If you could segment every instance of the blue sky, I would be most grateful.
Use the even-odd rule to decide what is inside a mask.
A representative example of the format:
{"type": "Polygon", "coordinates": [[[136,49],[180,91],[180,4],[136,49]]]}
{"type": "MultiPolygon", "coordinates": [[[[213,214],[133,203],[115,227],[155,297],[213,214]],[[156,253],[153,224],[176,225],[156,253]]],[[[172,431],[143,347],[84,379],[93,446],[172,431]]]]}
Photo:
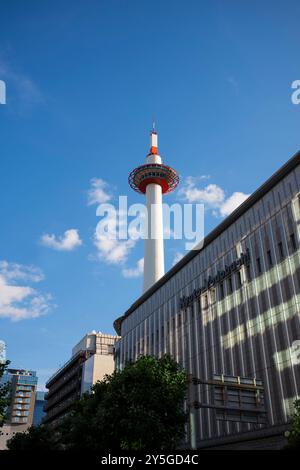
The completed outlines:
{"type": "MultiPolygon", "coordinates": [[[[123,258],[112,264],[107,253],[100,252],[92,241],[97,222],[96,205],[88,204],[92,182],[114,204],[119,194],[128,195],[129,203],[142,202],[142,198],[130,189],[127,182],[128,172],[143,162],[149,146],[149,130],[154,115],[157,122],[161,155],[166,163],[177,169],[181,179],[180,190],[167,197],[169,201],[205,202],[205,233],[210,232],[236,204],[253,191],[280,166],[299,149],[300,105],[291,104],[291,83],[300,78],[299,39],[300,4],[296,1],[186,1],[82,0],[51,2],[11,0],[0,4],[0,79],[5,81],[7,89],[6,104],[0,106],[0,339],[6,340],[8,357],[14,366],[38,370],[41,388],[49,375],[69,358],[72,347],[85,333],[94,329],[113,334],[113,320],[122,314],[141,293],[142,277],[124,277],[124,269],[134,269],[143,254],[142,242],[127,250],[123,258]]],[[[178,253],[183,253],[183,242],[166,241],[166,269],[170,268],[178,253]]]]}

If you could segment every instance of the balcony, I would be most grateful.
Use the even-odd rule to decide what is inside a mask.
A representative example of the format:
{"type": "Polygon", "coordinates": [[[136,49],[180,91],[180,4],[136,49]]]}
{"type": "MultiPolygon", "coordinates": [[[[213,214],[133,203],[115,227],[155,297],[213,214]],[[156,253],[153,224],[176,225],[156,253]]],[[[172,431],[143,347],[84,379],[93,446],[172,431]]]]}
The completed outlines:
{"type": "Polygon", "coordinates": [[[86,361],[90,356],[94,354],[94,352],[93,351],[85,350],[80,350],[68,361],[50,377],[46,384],[46,388],[50,389],[53,384],[57,381],[60,375],[65,375],[67,374],[67,370],[74,364],[80,364],[86,361]]]}
{"type": "Polygon", "coordinates": [[[79,393],[74,393],[69,397],[65,400],[55,406],[47,412],[47,416],[45,417],[43,421],[44,423],[48,423],[55,419],[58,416],[66,412],[66,410],[70,409],[73,404],[74,403],[79,399],[80,395],[79,393]]]}
{"type": "Polygon", "coordinates": [[[58,403],[71,393],[79,389],[79,393],[80,395],[81,377],[80,379],[76,378],[76,379],[70,382],[59,391],[61,392],[56,393],[52,393],[50,399],[47,398],[47,402],[44,407],[44,411],[46,412],[55,406],[56,403],[58,403]]]}

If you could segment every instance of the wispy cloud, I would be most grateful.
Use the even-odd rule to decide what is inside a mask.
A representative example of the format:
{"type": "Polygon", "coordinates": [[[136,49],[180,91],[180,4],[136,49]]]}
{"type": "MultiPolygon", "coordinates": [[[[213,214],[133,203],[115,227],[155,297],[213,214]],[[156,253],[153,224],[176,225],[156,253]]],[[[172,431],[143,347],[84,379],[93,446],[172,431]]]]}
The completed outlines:
{"type": "Polygon", "coordinates": [[[0,57],[0,76],[6,83],[6,89],[7,105],[14,103],[16,106],[18,111],[31,108],[36,105],[40,104],[44,102],[44,97],[37,85],[26,73],[18,70],[0,57]]]}
{"type": "Polygon", "coordinates": [[[124,263],[127,259],[129,253],[135,245],[135,241],[133,240],[119,241],[121,240],[114,240],[99,236],[95,232],[94,243],[98,251],[97,255],[98,259],[104,261],[109,264],[115,264],[124,263]]]}
{"type": "Polygon", "coordinates": [[[96,230],[94,234],[94,244],[97,249],[97,258],[109,264],[117,264],[124,263],[127,259],[130,252],[134,247],[137,241],[132,239],[124,240],[120,240],[117,238],[117,234],[119,226],[118,210],[115,215],[107,215],[105,221],[105,222],[109,228],[109,233],[100,233],[96,230]]]}
{"type": "Polygon", "coordinates": [[[141,276],[142,276],[144,268],[144,258],[142,258],[137,262],[136,267],[132,268],[124,268],[122,271],[122,273],[123,277],[128,278],[137,278],[141,276]]]}
{"type": "Polygon", "coordinates": [[[215,207],[219,205],[224,201],[225,197],[224,190],[215,184],[210,184],[205,187],[201,189],[197,188],[194,183],[187,182],[186,185],[181,188],[179,192],[180,195],[183,195],[186,200],[191,203],[196,202],[201,202],[205,204],[210,207],[215,207]]]}
{"type": "Polygon", "coordinates": [[[225,200],[219,209],[221,216],[226,216],[228,215],[246,200],[250,195],[251,194],[246,194],[242,192],[235,192],[225,200]]]}
{"type": "Polygon", "coordinates": [[[180,252],[176,252],[173,260],[172,265],[173,266],[179,262],[183,257],[184,255],[180,252]]]}
{"type": "Polygon", "coordinates": [[[19,280],[31,282],[39,282],[44,279],[44,275],[40,268],[32,265],[23,265],[16,263],[10,263],[4,260],[0,260],[0,274],[5,277],[6,280],[19,280]]]}
{"type": "Polygon", "coordinates": [[[37,268],[33,266],[26,266],[14,263],[10,263],[6,261],[0,261],[0,318],[9,317],[12,321],[17,321],[25,319],[34,318],[44,315],[49,312],[51,296],[48,294],[43,294],[32,288],[29,284],[33,282],[38,282],[44,279],[43,273],[37,268]]]}
{"type": "Polygon", "coordinates": [[[217,217],[224,217],[228,215],[248,198],[249,195],[242,192],[235,192],[227,198],[224,189],[215,184],[211,183],[203,187],[199,187],[197,184],[197,178],[191,177],[187,177],[184,181],[182,188],[178,192],[178,197],[190,203],[203,203],[206,209],[212,210],[212,214],[217,217]]]}
{"type": "Polygon", "coordinates": [[[111,194],[108,189],[109,187],[108,183],[103,180],[99,178],[93,178],[90,182],[90,187],[88,191],[88,205],[91,205],[104,203],[108,202],[112,198],[111,194]]]}
{"type": "Polygon", "coordinates": [[[63,235],[57,238],[54,234],[48,235],[50,234],[44,234],[41,238],[41,244],[45,246],[53,249],[59,251],[72,251],[78,247],[82,245],[82,240],[81,240],[77,229],[70,229],[65,231],[63,235]]]}
{"type": "Polygon", "coordinates": [[[226,80],[228,83],[233,89],[236,95],[240,94],[239,93],[239,88],[240,90],[239,84],[235,77],[231,76],[228,76],[226,79],[226,80]]]}
{"type": "MultiPolygon", "coordinates": [[[[113,213],[105,215],[105,224],[109,230],[108,233],[100,233],[96,229],[93,238],[94,244],[97,250],[96,258],[108,264],[123,264],[127,259],[129,254],[136,244],[136,241],[133,235],[134,229],[131,230],[131,238],[127,240],[122,240],[118,239],[118,232],[121,226],[120,218],[121,212],[116,209],[113,213]]],[[[88,205],[97,205],[104,204],[113,199],[113,193],[112,186],[104,180],[100,178],[92,178],[90,181],[90,187],[88,191],[88,205]]]]}

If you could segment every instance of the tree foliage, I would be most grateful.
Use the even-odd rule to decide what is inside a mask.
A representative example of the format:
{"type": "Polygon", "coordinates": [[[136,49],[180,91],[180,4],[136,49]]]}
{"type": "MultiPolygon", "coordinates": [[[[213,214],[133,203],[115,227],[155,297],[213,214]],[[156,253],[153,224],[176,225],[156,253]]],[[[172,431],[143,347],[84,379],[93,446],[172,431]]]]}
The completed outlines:
{"type": "Polygon", "coordinates": [[[7,446],[9,450],[17,451],[21,450],[26,451],[39,451],[56,450],[56,444],[53,439],[53,433],[50,428],[44,425],[39,426],[34,426],[30,427],[28,431],[16,433],[7,443],[7,446]]]}
{"type": "MultiPolygon", "coordinates": [[[[10,383],[8,382],[6,383],[0,383],[0,427],[4,425],[7,410],[10,402],[10,383]]],[[[2,377],[10,362],[8,361],[7,361],[3,363],[0,363],[0,381],[2,377]]]]}
{"type": "Polygon", "coordinates": [[[294,412],[292,420],[292,428],[290,433],[289,434],[288,441],[290,446],[300,448],[300,399],[297,399],[294,403],[294,412]]]}
{"type": "Polygon", "coordinates": [[[115,371],[112,375],[107,376],[93,387],[93,394],[84,396],[78,403],[72,415],[65,420],[62,430],[62,440],[68,448],[98,450],[156,450],[173,449],[184,435],[184,425],[186,421],[186,415],[183,410],[183,403],[187,386],[187,375],[170,356],[165,356],[160,359],[149,356],[143,356],[133,363],[127,363],[122,371],[115,371]]]}
{"type": "Polygon", "coordinates": [[[143,356],[133,363],[127,363],[122,371],[116,371],[111,375],[105,376],[103,380],[95,384],[91,394],[85,394],[75,405],[71,414],[65,418],[56,431],[55,438],[47,426],[43,425],[36,428],[31,428],[28,433],[18,433],[9,441],[8,446],[10,450],[61,449],[98,451],[118,451],[169,450],[174,449],[184,434],[184,427],[187,416],[183,409],[183,403],[187,387],[187,375],[169,355],[159,359],[149,356],[143,356]]]}

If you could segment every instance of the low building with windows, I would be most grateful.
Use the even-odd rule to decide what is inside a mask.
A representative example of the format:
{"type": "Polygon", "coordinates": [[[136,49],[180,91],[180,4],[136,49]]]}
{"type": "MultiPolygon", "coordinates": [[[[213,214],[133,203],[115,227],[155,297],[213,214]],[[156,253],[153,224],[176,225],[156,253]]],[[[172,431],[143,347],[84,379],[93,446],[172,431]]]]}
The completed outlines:
{"type": "Polygon", "coordinates": [[[0,436],[0,450],[6,448],[6,443],[12,436],[18,432],[24,432],[33,424],[33,416],[35,404],[36,391],[38,379],[35,371],[19,369],[7,369],[1,379],[1,384],[10,383],[10,388],[11,402],[9,407],[5,424],[1,429],[2,434],[0,436]]]}
{"type": "Polygon", "coordinates": [[[119,337],[94,331],[85,336],[72,350],[72,357],[50,378],[46,384],[48,391],[45,395],[46,403],[44,407],[46,415],[42,422],[50,424],[55,428],[60,422],[70,411],[73,405],[80,397],[84,393],[90,391],[92,386],[106,374],[112,373],[114,369],[114,346],[119,337]]]}
{"type": "Polygon", "coordinates": [[[113,324],[121,339],[116,346],[116,366],[121,369],[127,360],[135,360],[140,354],[160,356],[168,352],[187,370],[190,378],[189,395],[186,405],[190,414],[188,436],[185,446],[197,448],[281,448],[285,442],[284,433],[288,429],[294,401],[300,393],[300,158],[299,151],[210,233],[205,238],[201,249],[191,251],[145,293],[113,324]]]}

